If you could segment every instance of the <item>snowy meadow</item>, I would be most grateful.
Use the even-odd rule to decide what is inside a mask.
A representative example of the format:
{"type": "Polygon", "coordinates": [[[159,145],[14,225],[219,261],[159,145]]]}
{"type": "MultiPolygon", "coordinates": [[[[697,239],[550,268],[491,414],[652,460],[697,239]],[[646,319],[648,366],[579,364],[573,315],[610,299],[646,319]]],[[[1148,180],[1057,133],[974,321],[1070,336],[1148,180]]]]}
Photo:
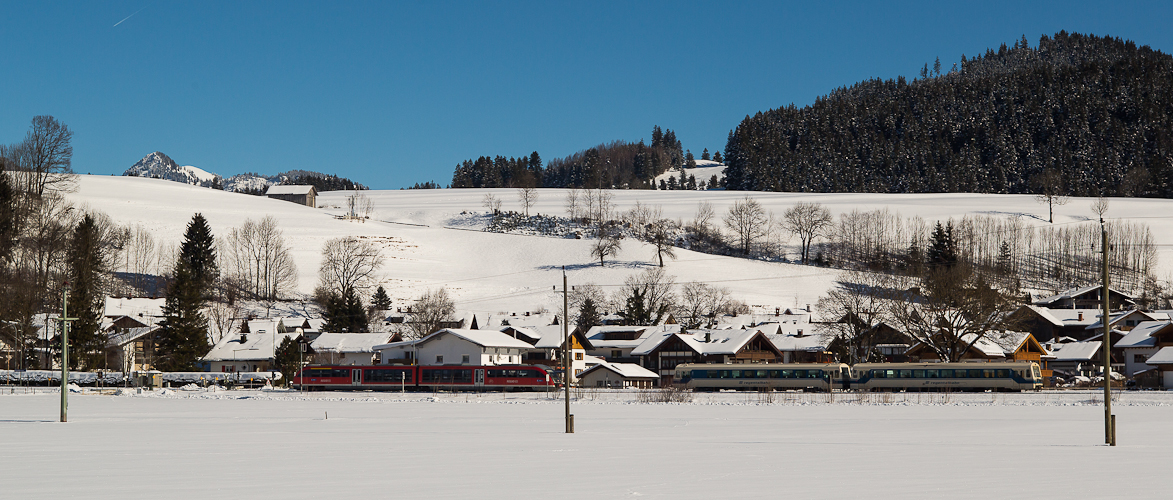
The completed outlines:
{"type": "Polygon", "coordinates": [[[638,393],[601,391],[575,393],[576,434],[562,433],[563,403],[545,394],[489,393],[299,393],[275,391],[163,391],[104,395],[88,390],[70,397],[70,423],[56,423],[58,394],[0,394],[0,445],[7,451],[0,460],[0,477],[6,498],[187,498],[219,496],[254,498],[521,498],[552,495],[564,498],[961,498],[1162,497],[1164,460],[1173,444],[1173,392],[1127,392],[1113,404],[1119,423],[1118,447],[1103,446],[1102,402],[1094,391],[956,395],[899,393],[883,395],[825,394],[779,393],[768,399],[756,393],[698,394],[687,404],[638,403],[638,393]]]}

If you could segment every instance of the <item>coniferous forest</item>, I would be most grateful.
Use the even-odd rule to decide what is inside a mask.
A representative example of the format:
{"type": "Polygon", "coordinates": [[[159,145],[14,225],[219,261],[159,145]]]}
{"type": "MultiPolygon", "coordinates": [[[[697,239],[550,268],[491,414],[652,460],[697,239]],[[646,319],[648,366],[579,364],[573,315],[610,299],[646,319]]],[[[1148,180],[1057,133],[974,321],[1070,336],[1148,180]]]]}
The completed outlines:
{"type": "Polygon", "coordinates": [[[943,71],[939,62],[924,67],[915,79],[869,80],[834,91],[807,107],[788,106],[748,116],[730,133],[725,151],[726,181],[728,189],[811,192],[938,192],[1039,193],[1045,183],[1061,182],[1060,191],[1067,195],[1173,197],[1173,56],[1117,38],[1061,32],[1052,37],[1043,36],[1033,49],[1025,39],[970,58],[963,55],[959,64],[943,71]]]}

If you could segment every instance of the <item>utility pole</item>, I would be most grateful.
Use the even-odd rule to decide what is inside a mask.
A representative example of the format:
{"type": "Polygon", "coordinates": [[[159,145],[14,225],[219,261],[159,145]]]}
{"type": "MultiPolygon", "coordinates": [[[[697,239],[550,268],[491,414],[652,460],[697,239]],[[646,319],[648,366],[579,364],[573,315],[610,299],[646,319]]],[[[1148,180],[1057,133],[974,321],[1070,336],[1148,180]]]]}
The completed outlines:
{"type": "Polygon", "coordinates": [[[570,411],[570,385],[572,364],[570,358],[571,351],[570,347],[568,305],[567,279],[565,271],[565,266],[562,267],[564,285],[563,290],[564,300],[563,331],[564,329],[563,342],[564,378],[565,396],[565,433],[574,433],[574,423],[573,416],[570,411]]]}
{"type": "Polygon", "coordinates": [[[62,315],[59,319],[62,326],[61,330],[62,334],[62,357],[61,361],[62,365],[61,388],[60,417],[60,422],[67,422],[68,392],[68,384],[69,370],[68,366],[69,352],[68,348],[69,344],[68,337],[70,322],[78,320],[75,318],[69,318],[67,312],[67,306],[70,287],[67,281],[63,288],[62,315]]]}
{"type": "Polygon", "coordinates": [[[1102,250],[1102,285],[1103,289],[1102,298],[1102,313],[1103,335],[1102,340],[1103,360],[1105,416],[1105,442],[1110,446],[1116,446],[1114,416],[1111,409],[1111,354],[1110,323],[1109,319],[1110,309],[1108,246],[1108,235],[1104,221],[1101,216],[1102,250]]]}

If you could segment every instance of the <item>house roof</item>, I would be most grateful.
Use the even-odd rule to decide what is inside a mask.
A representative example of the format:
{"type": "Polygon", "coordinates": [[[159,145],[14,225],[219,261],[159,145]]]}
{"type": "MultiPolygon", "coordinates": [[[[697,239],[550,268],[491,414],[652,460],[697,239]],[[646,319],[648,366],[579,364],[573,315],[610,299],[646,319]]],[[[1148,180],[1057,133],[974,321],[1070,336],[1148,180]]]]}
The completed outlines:
{"type": "Polygon", "coordinates": [[[442,329],[423,338],[418,341],[419,344],[424,344],[446,334],[454,335],[465,340],[483,347],[497,347],[530,349],[531,345],[523,341],[514,338],[501,332],[493,330],[449,329],[442,329]]]}
{"type": "Polygon", "coordinates": [[[296,338],[297,334],[293,332],[285,333],[278,333],[268,329],[265,333],[254,332],[245,334],[238,334],[227,336],[217,343],[207,355],[201,358],[205,361],[248,361],[273,359],[275,348],[279,346],[285,338],[296,338]],[[242,336],[246,339],[241,341],[242,336]]]}
{"type": "MultiPolygon", "coordinates": [[[[1126,311],[1118,312],[1114,313],[1110,313],[1109,320],[1109,325],[1114,326],[1129,316],[1135,315],[1142,318],[1146,321],[1155,321],[1157,318],[1137,309],[1133,309],[1126,311]]],[[[1103,328],[1102,322],[1098,318],[1097,321],[1091,325],[1089,325],[1086,329],[1090,330],[1099,328],[1099,330],[1103,328]]]]}
{"type": "Polygon", "coordinates": [[[143,318],[139,321],[150,322],[151,317],[161,317],[165,299],[161,298],[150,298],[140,297],[132,298],[128,297],[124,298],[120,297],[105,297],[103,316],[129,316],[137,318],[143,318]]]}
{"type": "Polygon", "coordinates": [[[659,375],[638,365],[630,363],[614,363],[602,362],[589,368],[578,374],[578,378],[582,378],[588,374],[600,370],[608,370],[623,378],[648,379],[660,379],[659,375]]]}
{"type": "MultiPolygon", "coordinates": [[[[1097,290],[1103,285],[1091,285],[1080,288],[1076,288],[1064,291],[1037,301],[1034,304],[1043,305],[1055,302],[1060,300],[1071,299],[1085,294],[1092,291],[1097,290]]],[[[1128,302],[1132,302],[1132,297],[1117,290],[1109,287],[1109,293],[1115,293],[1125,298],[1128,302]]]]}
{"type": "Polygon", "coordinates": [[[113,332],[107,336],[107,346],[123,346],[161,328],[159,326],[138,327],[125,329],[113,332]]]}
{"type": "Polygon", "coordinates": [[[1051,309],[1045,307],[1034,305],[1025,305],[1021,308],[1032,311],[1041,318],[1056,327],[1062,327],[1064,322],[1051,313],[1051,309]]]}
{"type": "Polygon", "coordinates": [[[1062,344],[1053,344],[1051,348],[1056,362],[1071,361],[1088,361],[1093,359],[1101,346],[1101,341],[1087,341],[1085,342],[1077,342],[1062,344]]]}
{"type": "Polygon", "coordinates": [[[1161,349],[1156,353],[1149,357],[1146,363],[1150,365],[1166,365],[1173,364],[1173,346],[1169,346],[1161,349]]]}
{"type": "Polygon", "coordinates": [[[311,193],[317,193],[313,185],[271,185],[266,192],[266,195],[303,195],[311,193]]]}
{"type": "Polygon", "coordinates": [[[1148,321],[1140,323],[1114,345],[1115,348],[1124,348],[1151,347],[1156,345],[1156,339],[1151,335],[1163,329],[1171,326],[1170,321],[1148,321]]]}
{"type": "Polygon", "coordinates": [[[316,351],[344,353],[373,353],[376,345],[386,344],[393,335],[392,333],[323,333],[311,342],[311,347],[316,351]]]}
{"type": "Polygon", "coordinates": [[[1087,326],[1098,322],[1102,311],[1099,309],[1075,309],[1053,308],[1046,308],[1047,312],[1054,318],[1061,322],[1065,326],[1087,326]],[[1080,316],[1082,313],[1082,320],[1080,316]]]}
{"type": "Polygon", "coordinates": [[[763,325],[759,327],[779,351],[804,352],[822,352],[826,350],[830,338],[812,331],[811,325],[779,324],[775,325],[763,325]],[[798,335],[801,329],[802,335],[798,335]]]}

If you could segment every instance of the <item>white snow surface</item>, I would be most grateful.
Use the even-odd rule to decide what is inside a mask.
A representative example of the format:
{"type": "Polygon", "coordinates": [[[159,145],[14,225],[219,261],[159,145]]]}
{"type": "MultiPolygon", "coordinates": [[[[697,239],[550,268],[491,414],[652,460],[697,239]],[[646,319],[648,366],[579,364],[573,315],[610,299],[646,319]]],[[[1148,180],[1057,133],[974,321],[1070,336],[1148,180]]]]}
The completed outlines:
{"type": "Polygon", "coordinates": [[[503,499],[547,497],[582,499],[642,497],[661,499],[766,498],[1165,498],[1167,456],[1173,445],[1173,393],[1125,393],[1117,399],[1118,447],[1103,446],[1103,411],[1095,392],[951,395],[837,395],[833,404],[824,395],[784,393],[771,403],[751,393],[698,395],[692,404],[635,404],[635,392],[592,391],[573,401],[575,434],[563,433],[563,403],[540,394],[320,393],[305,395],[283,391],[227,391],[213,390],[108,391],[104,396],[86,388],[70,396],[69,423],[57,423],[59,395],[51,393],[0,395],[0,420],[7,429],[0,436],[0,482],[4,498],[366,498],[503,499]]]}
{"type": "MultiPolygon", "coordinates": [[[[686,179],[689,174],[694,176],[698,184],[702,182],[708,182],[714,174],[720,180],[724,178],[724,173],[725,165],[709,160],[696,160],[697,167],[693,168],[683,168],[686,179]]],[[[680,170],[671,169],[657,176],[653,181],[658,186],[661,179],[667,182],[669,177],[675,177],[679,182],[680,170]]]]}
{"type": "MultiPolygon", "coordinates": [[[[214,234],[223,235],[247,219],[273,215],[289,243],[299,271],[299,289],[308,294],[316,284],[322,245],[331,238],[354,235],[375,241],[387,259],[382,282],[398,307],[407,304],[426,290],[445,286],[460,309],[498,313],[561,309],[562,266],[566,266],[570,285],[596,283],[612,290],[627,277],[650,267],[655,254],[653,246],[626,239],[619,255],[602,268],[590,255],[590,240],[481,232],[488,219],[480,202],[487,192],[504,201],[503,210],[521,210],[515,189],[454,189],[361,191],[375,206],[370,220],[364,223],[335,219],[344,212],[349,191],[322,192],[318,198],[319,210],[283,201],[146,178],[81,175],[77,192],[69,195],[73,201],[106,213],[121,224],[140,224],[154,232],[157,239],[177,246],[192,215],[198,211],[208,219],[214,234]]],[[[613,190],[617,210],[629,210],[636,202],[661,207],[668,218],[690,220],[699,202],[708,200],[720,217],[733,202],[749,195],[777,214],[801,200],[822,203],[834,213],[885,208],[905,216],[920,216],[931,222],[972,214],[989,214],[1026,218],[1027,225],[1045,225],[1046,208],[1032,196],[952,193],[934,194],[823,194],[758,192],[613,190]]],[[[677,249],[677,259],[665,261],[666,270],[680,282],[698,280],[729,288],[735,298],[770,309],[814,304],[834,282],[838,270],[710,255],[677,249]]],[[[1168,274],[1173,253],[1173,217],[1164,216],[1173,205],[1171,200],[1112,198],[1108,217],[1135,219],[1149,224],[1159,249],[1159,277],[1168,274]]],[[[1056,223],[1089,223],[1091,199],[1073,198],[1068,204],[1056,207],[1056,223]]],[[[531,213],[565,214],[565,189],[541,189],[531,213]]]]}

